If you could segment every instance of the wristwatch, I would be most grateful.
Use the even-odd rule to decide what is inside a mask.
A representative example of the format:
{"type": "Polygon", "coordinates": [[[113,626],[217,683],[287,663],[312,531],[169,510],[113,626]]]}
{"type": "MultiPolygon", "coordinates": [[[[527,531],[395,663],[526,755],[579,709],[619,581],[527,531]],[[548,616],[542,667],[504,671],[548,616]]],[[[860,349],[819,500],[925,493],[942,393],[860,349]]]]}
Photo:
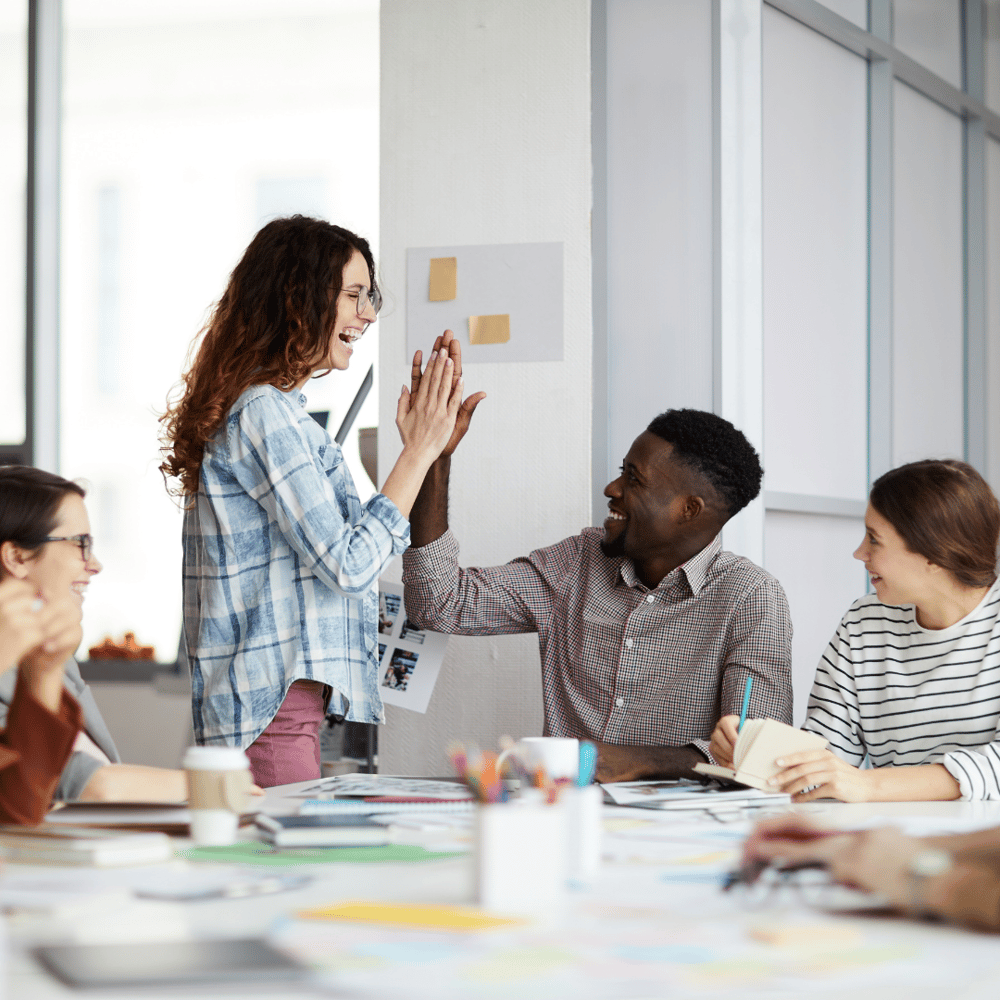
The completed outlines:
{"type": "Polygon", "coordinates": [[[919,852],[910,859],[906,867],[909,885],[909,908],[914,914],[928,918],[934,917],[926,908],[924,903],[925,885],[926,880],[945,874],[953,869],[954,863],[952,856],[944,850],[930,848],[919,852]]]}

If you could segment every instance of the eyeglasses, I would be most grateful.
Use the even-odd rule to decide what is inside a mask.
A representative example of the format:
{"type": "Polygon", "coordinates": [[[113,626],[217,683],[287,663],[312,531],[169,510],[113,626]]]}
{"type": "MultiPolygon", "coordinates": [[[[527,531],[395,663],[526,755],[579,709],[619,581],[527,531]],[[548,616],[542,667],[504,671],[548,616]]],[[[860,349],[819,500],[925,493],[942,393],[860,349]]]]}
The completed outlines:
{"type": "Polygon", "coordinates": [[[352,289],[346,290],[348,295],[356,298],[356,311],[358,316],[362,318],[370,305],[376,316],[381,308],[383,299],[380,292],[377,287],[370,290],[364,287],[360,287],[356,290],[352,289]]]}
{"type": "Polygon", "coordinates": [[[884,908],[889,903],[881,894],[867,892],[836,882],[825,869],[818,865],[809,864],[785,869],[772,867],[765,868],[754,882],[747,884],[741,883],[736,886],[738,899],[744,908],[754,910],[799,903],[813,908],[830,911],[853,911],[884,908]]]}
{"type": "Polygon", "coordinates": [[[78,546],[80,550],[82,558],[85,563],[89,561],[93,550],[93,537],[89,534],[79,534],[72,536],[47,536],[42,539],[43,542],[66,541],[72,542],[78,546]]]}

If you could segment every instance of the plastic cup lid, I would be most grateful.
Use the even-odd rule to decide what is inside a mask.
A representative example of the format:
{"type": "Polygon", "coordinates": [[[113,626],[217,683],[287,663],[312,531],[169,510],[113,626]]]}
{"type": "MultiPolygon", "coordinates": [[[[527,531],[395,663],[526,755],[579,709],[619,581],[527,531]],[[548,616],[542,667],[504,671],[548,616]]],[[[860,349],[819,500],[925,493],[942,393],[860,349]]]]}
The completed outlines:
{"type": "Polygon", "coordinates": [[[236,770],[249,768],[249,761],[245,753],[240,748],[220,746],[194,746],[188,748],[185,753],[182,766],[187,769],[200,770],[236,770]]]}

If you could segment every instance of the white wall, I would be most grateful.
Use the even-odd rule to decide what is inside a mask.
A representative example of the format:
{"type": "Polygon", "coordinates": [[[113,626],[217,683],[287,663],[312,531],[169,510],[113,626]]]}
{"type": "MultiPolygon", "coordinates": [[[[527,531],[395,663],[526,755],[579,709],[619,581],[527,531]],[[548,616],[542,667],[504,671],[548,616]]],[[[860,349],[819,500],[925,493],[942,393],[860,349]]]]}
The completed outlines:
{"type": "MultiPolygon", "coordinates": [[[[381,11],[381,278],[390,306],[381,313],[379,471],[383,480],[400,450],[392,431],[398,387],[409,378],[405,347],[405,252],[407,247],[554,241],[564,242],[564,361],[524,365],[488,364],[467,367],[466,390],[489,393],[454,461],[450,521],[462,546],[463,564],[497,564],[578,531],[590,521],[591,295],[590,4],[584,0],[509,0],[502,4],[477,0],[383,0],[381,11]]],[[[387,708],[387,725],[380,730],[380,770],[385,773],[446,774],[445,744],[454,737],[491,745],[503,731],[516,736],[540,733],[543,726],[536,636],[453,639],[427,715],[387,708]]],[[[399,580],[398,562],[387,576],[399,580]]]]}

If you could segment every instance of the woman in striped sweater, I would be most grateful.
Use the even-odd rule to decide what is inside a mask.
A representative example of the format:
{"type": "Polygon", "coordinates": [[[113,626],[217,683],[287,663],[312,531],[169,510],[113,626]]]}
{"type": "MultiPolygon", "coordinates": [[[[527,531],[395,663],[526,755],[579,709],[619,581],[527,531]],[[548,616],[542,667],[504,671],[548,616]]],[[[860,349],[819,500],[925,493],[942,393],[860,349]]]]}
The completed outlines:
{"type": "MultiPolygon", "coordinates": [[[[853,801],[1000,799],[1000,591],[996,571],[1000,509],[991,488],[972,467],[962,462],[926,460],[892,470],[875,481],[865,519],[866,533],[854,556],[865,563],[874,591],[855,602],[845,615],[819,663],[803,727],[828,739],[829,749],[787,755],[777,762],[784,768],[773,780],[775,787],[793,794],[797,802],[825,797],[853,801]]],[[[737,719],[727,715],[718,724],[710,748],[720,762],[731,760],[737,719]]]]}

